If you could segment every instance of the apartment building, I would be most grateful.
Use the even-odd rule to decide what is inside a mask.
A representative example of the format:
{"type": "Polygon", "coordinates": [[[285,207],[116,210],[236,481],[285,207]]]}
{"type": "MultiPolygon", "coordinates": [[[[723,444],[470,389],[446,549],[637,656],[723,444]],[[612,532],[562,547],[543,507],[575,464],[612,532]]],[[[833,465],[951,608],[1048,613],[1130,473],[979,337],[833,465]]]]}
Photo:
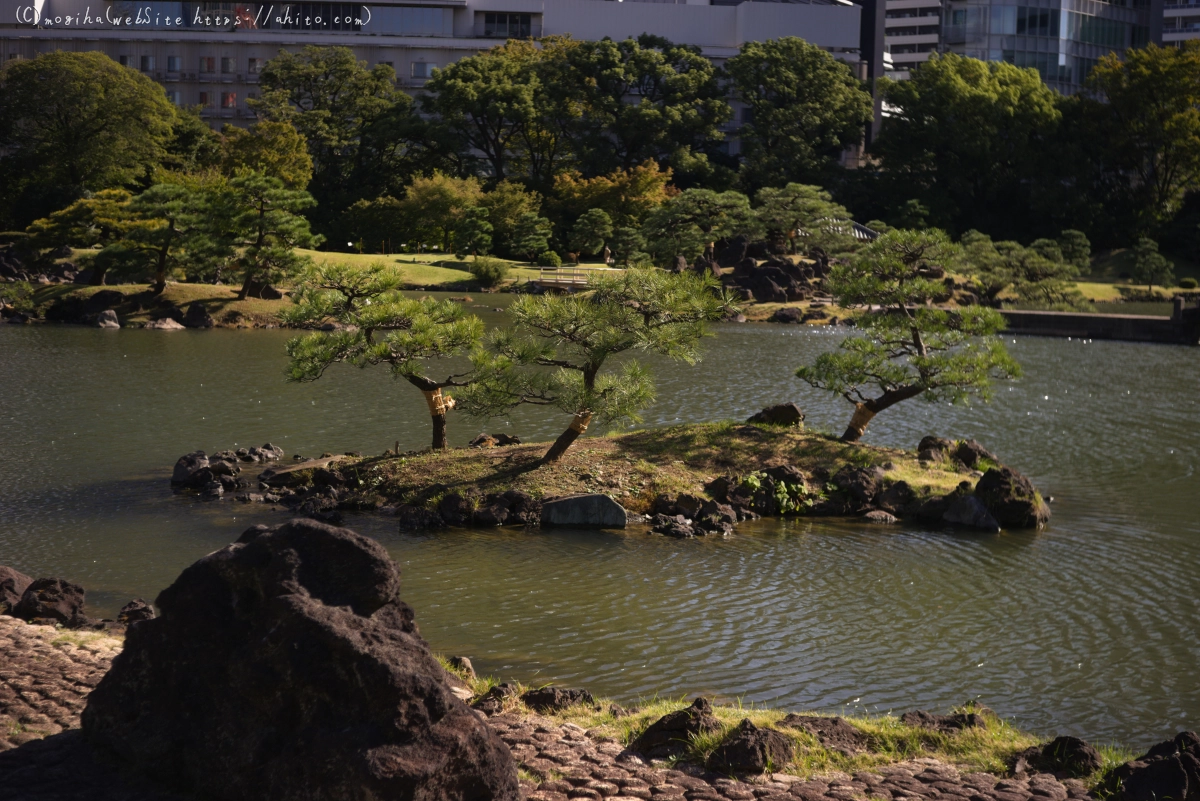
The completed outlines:
{"type": "Polygon", "coordinates": [[[941,31],[942,5],[941,0],[887,0],[885,15],[885,42],[892,64],[889,76],[898,79],[907,79],[912,68],[928,59],[930,54],[938,51],[941,31]]]}
{"type": "MultiPolygon", "coordinates": [[[[1164,27],[1164,0],[943,0],[887,0],[886,40],[897,78],[906,78],[913,66],[928,59],[931,52],[954,52],[983,60],[1002,61],[1037,69],[1048,86],[1067,94],[1080,91],[1090,70],[1102,55],[1165,40],[1168,28],[1164,27]]],[[[1165,0],[1195,13],[1193,28],[1200,33],[1200,0],[1165,0]]],[[[1180,13],[1178,19],[1185,20],[1187,13],[1180,13]]]]}
{"type": "Polygon", "coordinates": [[[697,46],[717,64],[736,54],[744,42],[798,35],[855,65],[860,61],[860,7],[845,0],[805,0],[801,2],[739,2],[735,0],[687,0],[683,2],[580,0],[372,0],[371,4],[312,3],[168,2],[155,0],[0,0],[0,59],[29,58],[52,50],[100,51],[161,83],[173,103],[202,107],[202,114],[216,127],[226,123],[246,125],[254,119],[246,101],[257,96],[259,74],[265,62],[282,50],[296,50],[307,44],[348,46],[366,64],[390,64],[406,90],[418,93],[434,69],[511,39],[566,33],[585,40],[621,39],[646,33],[697,46]]]}
{"type": "Polygon", "coordinates": [[[1176,44],[1191,39],[1200,38],[1200,0],[1165,0],[1164,5],[1162,27],[1162,38],[1164,44],[1176,44]]]}

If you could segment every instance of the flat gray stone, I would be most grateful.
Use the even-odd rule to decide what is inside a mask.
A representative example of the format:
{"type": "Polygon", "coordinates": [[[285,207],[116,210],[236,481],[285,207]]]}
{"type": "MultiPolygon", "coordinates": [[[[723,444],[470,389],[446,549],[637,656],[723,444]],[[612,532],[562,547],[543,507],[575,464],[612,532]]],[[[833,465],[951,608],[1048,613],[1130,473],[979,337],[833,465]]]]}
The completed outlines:
{"type": "Polygon", "coordinates": [[[564,526],[614,528],[625,528],[628,521],[628,514],[622,506],[608,496],[601,494],[579,494],[546,501],[542,506],[541,523],[545,526],[564,526]]]}

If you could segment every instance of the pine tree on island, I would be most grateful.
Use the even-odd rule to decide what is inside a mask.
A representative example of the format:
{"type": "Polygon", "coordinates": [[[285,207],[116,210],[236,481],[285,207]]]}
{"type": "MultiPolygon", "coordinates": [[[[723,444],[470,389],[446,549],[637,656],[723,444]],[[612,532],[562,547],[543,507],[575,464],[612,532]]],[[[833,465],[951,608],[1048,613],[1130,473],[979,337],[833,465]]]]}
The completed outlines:
{"type": "Polygon", "coordinates": [[[460,407],[472,415],[493,417],[524,403],[555,407],[572,416],[572,421],[543,457],[544,463],[556,462],[592,423],[639,422],[639,412],[654,400],[655,392],[651,374],[634,360],[625,361],[618,370],[604,370],[609,357],[630,351],[652,352],[692,364],[701,359],[699,344],[709,325],[735,309],[727,297],[718,294],[715,280],[693,274],[673,274],[653,268],[634,268],[617,275],[593,278],[588,292],[571,295],[522,296],[509,309],[514,329],[497,331],[489,338],[488,353],[475,357],[480,379],[460,394],[460,407]]]}
{"type": "Polygon", "coordinates": [[[365,269],[348,265],[331,264],[314,267],[301,279],[293,296],[294,306],[280,314],[285,323],[299,327],[317,327],[332,322],[336,330],[311,332],[288,341],[288,381],[301,382],[318,380],[334,363],[343,362],[362,368],[382,364],[388,365],[395,377],[405,379],[424,394],[432,420],[432,448],[448,448],[446,414],[456,403],[443,389],[466,386],[471,374],[453,374],[440,381],[428,377],[426,361],[456,356],[477,347],[484,331],[482,321],[452,301],[439,301],[429,298],[414,300],[401,296],[402,273],[394,267],[378,263],[365,269]]]}
{"type": "Polygon", "coordinates": [[[841,308],[861,310],[854,320],[861,334],[844,339],[837,351],[820,355],[811,365],[799,368],[796,375],[811,385],[843,396],[855,406],[855,412],[841,440],[854,443],[862,437],[870,421],[879,413],[897,403],[920,395],[931,401],[965,402],[972,396],[990,399],[992,378],[1016,379],[1022,371],[996,335],[1005,325],[998,311],[977,305],[945,310],[931,304],[945,297],[944,273],[959,259],[959,249],[939,230],[892,230],[861,249],[849,263],[834,266],[827,281],[827,288],[841,308]]]}

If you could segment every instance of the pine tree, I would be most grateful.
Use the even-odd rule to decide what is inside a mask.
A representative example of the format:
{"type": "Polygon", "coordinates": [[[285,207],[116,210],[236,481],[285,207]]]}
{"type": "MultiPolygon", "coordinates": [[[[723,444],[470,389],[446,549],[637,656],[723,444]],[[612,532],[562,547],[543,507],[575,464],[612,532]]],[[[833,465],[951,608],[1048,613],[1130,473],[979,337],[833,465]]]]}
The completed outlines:
{"type": "Polygon", "coordinates": [[[378,263],[365,269],[343,264],[325,264],[310,269],[299,283],[293,296],[294,306],[280,315],[285,322],[294,326],[315,326],[333,322],[339,328],[330,332],[314,332],[294,338],[287,343],[288,381],[303,382],[318,380],[330,366],[341,361],[361,368],[383,364],[424,394],[433,423],[432,448],[447,449],[446,413],[456,405],[453,398],[443,392],[446,388],[464,386],[469,380],[469,374],[452,375],[441,381],[429,378],[426,361],[453,357],[473,348],[481,341],[483,326],[479,318],[465,313],[459,304],[445,300],[403,298],[399,290],[404,278],[398,268],[378,263]]]}
{"type": "Polygon", "coordinates": [[[939,278],[958,258],[957,249],[941,231],[894,230],[867,245],[847,264],[834,266],[826,284],[840,307],[862,309],[855,319],[861,334],[845,338],[837,351],[820,355],[812,365],[799,368],[796,375],[814,387],[841,395],[855,405],[855,412],[841,440],[848,442],[859,441],[873,416],[895,404],[921,395],[931,401],[964,402],[972,395],[989,399],[992,379],[1019,377],[1020,368],[995,335],[1003,328],[1003,319],[996,310],[977,305],[945,310],[930,304],[946,289],[939,278]]]}
{"type": "Polygon", "coordinates": [[[734,308],[727,298],[717,294],[714,279],[693,274],[674,274],[652,268],[638,268],[592,280],[592,292],[576,295],[522,296],[509,309],[515,324],[513,330],[496,332],[490,337],[488,353],[475,359],[482,378],[460,395],[461,408],[475,415],[494,416],[523,403],[553,406],[573,416],[572,423],[545,454],[544,462],[556,462],[591,424],[639,420],[639,412],[654,400],[655,392],[651,374],[634,360],[626,361],[619,371],[604,370],[609,357],[629,351],[656,353],[693,364],[700,359],[699,345],[709,323],[720,319],[734,308]]]}

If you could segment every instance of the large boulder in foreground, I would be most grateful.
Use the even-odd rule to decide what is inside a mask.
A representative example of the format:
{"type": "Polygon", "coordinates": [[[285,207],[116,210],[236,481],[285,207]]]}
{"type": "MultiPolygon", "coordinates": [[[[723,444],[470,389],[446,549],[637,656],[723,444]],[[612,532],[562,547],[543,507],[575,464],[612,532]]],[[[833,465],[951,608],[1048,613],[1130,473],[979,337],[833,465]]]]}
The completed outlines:
{"type": "Polygon", "coordinates": [[[1045,524],[1050,519],[1050,510],[1029,479],[1008,467],[995,467],[988,470],[978,481],[974,493],[1001,526],[1013,528],[1035,528],[1045,524]]]}
{"type": "Polygon", "coordinates": [[[611,528],[626,528],[628,518],[626,510],[614,500],[604,494],[579,494],[548,500],[543,504],[541,514],[541,525],[548,526],[592,527],[611,528]]]}
{"type": "Polygon", "coordinates": [[[1191,731],[1180,732],[1175,738],[1154,746],[1145,754],[1114,769],[1106,778],[1105,789],[1115,798],[1125,801],[1191,801],[1200,796],[1200,735],[1191,731]]]}
{"type": "Polygon", "coordinates": [[[124,649],[90,697],[81,722],[88,738],[141,773],[198,796],[226,799],[368,799],[516,801],[519,796],[515,765],[509,750],[478,716],[452,694],[446,675],[419,634],[412,610],[400,598],[400,570],[379,544],[354,532],[308,520],[295,520],[274,528],[254,527],[235,543],[194,563],[155,600],[160,614],[129,629],[124,649]]]}

